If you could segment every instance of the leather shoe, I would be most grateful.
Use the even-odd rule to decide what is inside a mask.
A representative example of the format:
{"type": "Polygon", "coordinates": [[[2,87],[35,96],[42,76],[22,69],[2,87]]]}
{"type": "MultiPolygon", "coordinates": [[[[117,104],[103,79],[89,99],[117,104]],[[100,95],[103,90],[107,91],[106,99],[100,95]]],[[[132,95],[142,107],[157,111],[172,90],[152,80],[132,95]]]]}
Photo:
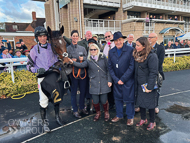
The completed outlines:
{"type": "Polygon", "coordinates": [[[154,129],[156,127],[156,123],[155,122],[153,123],[150,122],[147,128],[148,131],[149,129],[149,131],[154,129]]]}
{"type": "Polygon", "coordinates": [[[80,110],[79,111],[79,112],[87,115],[88,114],[89,114],[87,110],[85,108],[80,110]]]}
{"type": "Polygon", "coordinates": [[[147,124],[147,119],[143,120],[141,119],[139,123],[136,124],[137,127],[144,125],[142,124],[147,124]]]}
{"type": "Polygon", "coordinates": [[[159,112],[159,108],[157,108],[159,107],[155,108],[155,113],[158,114],[159,112]]]}
{"type": "Polygon", "coordinates": [[[128,118],[127,123],[128,126],[132,126],[133,124],[134,119],[133,121],[133,119],[129,119],[128,118]]]}
{"type": "Polygon", "coordinates": [[[136,109],[135,107],[135,112],[139,112],[140,110],[140,108],[138,106],[136,109]]]}
{"type": "Polygon", "coordinates": [[[124,118],[115,117],[110,121],[114,122],[118,122],[121,118],[122,119],[124,118]]]}
{"type": "Polygon", "coordinates": [[[73,115],[77,118],[81,118],[80,114],[78,112],[74,112],[73,115]]]}

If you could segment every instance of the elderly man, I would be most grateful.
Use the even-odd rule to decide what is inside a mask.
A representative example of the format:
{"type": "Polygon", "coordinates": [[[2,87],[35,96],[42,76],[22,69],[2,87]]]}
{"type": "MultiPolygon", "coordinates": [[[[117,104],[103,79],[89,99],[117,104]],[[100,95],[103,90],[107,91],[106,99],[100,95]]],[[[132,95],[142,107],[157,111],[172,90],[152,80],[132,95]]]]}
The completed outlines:
{"type": "Polygon", "coordinates": [[[185,48],[190,48],[190,40],[188,40],[186,46],[185,44],[185,48]]]}
{"type": "Polygon", "coordinates": [[[85,39],[83,39],[83,40],[78,42],[78,45],[83,46],[86,50],[88,53],[88,40],[92,38],[92,32],[91,31],[87,31],[85,35],[85,39]]]}
{"type": "MultiPolygon", "coordinates": [[[[115,45],[113,41],[109,41],[113,39],[113,35],[111,31],[108,31],[104,34],[105,38],[106,42],[107,42],[103,48],[103,52],[106,56],[108,59],[108,54],[111,49],[115,47],[115,45]]],[[[113,109],[115,104],[113,94],[113,86],[111,86],[111,91],[112,92],[108,93],[108,95],[109,109],[113,109]]]]}
{"type": "Polygon", "coordinates": [[[182,48],[181,47],[179,44],[179,42],[180,41],[176,40],[174,46],[173,44],[174,49],[182,48]]]}
{"type": "Polygon", "coordinates": [[[135,98],[134,91],[134,59],[132,55],[133,51],[133,48],[124,44],[124,39],[127,36],[123,36],[121,32],[116,32],[115,31],[113,40],[116,46],[109,51],[108,64],[109,71],[111,76],[113,80],[113,93],[115,101],[116,111],[116,115],[112,120],[112,122],[117,122],[121,119],[123,118],[123,104],[126,103],[126,112],[128,120],[127,121],[127,125],[129,126],[133,125],[134,113],[135,115],[134,106],[134,102],[135,98]]]}
{"type": "Polygon", "coordinates": [[[129,34],[127,37],[127,41],[124,43],[127,44],[129,46],[133,47],[134,49],[136,45],[133,41],[134,39],[134,35],[133,34],[129,34]]]}
{"type": "Polygon", "coordinates": [[[172,42],[170,41],[168,41],[168,43],[165,47],[165,49],[173,49],[172,42]]]}
{"type": "MultiPolygon", "coordinates": [[[[153,33],[149,34],[149,35],[148,39],[152,47],[154,47],[154,49],[156,49],[159,62],[158,63],[158,69],[160,74],[162,75],[163,79],[165,79],[163,71],[163,65],[162,67],[164,60],[165,54],[165,50],[164,46],[157,44],[157,40],[158,38],[156,33],[153,33]]],[[[155,108],[155,113],[158,113],[159,111],[159,109],[157,108],[155,108]]],[[[158,89],[158,98],[159,100],[160,93],[160,89],[158,89]]]]}

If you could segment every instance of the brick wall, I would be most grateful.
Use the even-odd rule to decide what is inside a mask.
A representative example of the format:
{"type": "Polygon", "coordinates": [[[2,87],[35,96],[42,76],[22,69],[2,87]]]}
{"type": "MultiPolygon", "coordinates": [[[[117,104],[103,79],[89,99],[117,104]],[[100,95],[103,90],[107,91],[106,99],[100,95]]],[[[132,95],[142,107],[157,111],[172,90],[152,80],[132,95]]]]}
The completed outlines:
{"type": "Polygon", "coordinates": [[[19,39],[23,39],[24,42],[28,49],[32,48],[30,47],[37,44],[34,40],[34,36],[16,36],[15,39],[15,43],[19,41],[19,39]]]}
{"type": "MultiPolygon", "coordinates": [[[[122,24],[122,31],[123,35],[127,36],[129,34],[134,34],[134,41],[136,41],[136,39],[142,36],[143,36],[144,28],[144,23],[142,22],[129,22],[131,23],[126,23],[122,24]]],[[[175,36],[175,34],[176,34],[175,30],[171,30],[167,33],[163,34],[159,34],[159,32],[165,28],[172,27],[178,27],[182,29],[184,29],[184,25],[172,24],[156,23],[155,26],[155,32],[158,36],[158,43],[161,43],[162,42],[164,37],[163,37],[164,35],[167,36],[175,36]]],[[[177,34],[176,36],[178,36],[181,34],[177,34]]],[[[149,34],[145,35],[148,36],[148,35],[149,34]]]]}
{"type": "MultiPolygon", "coordinates": [[[[60,15],[61,25],[64,25],[65,31],[64,35],[68,37],[70,37],[70,34],[72,30],[78,30],[80,36],[81,32],[80,34],[80,23],[79,6],[79,1],[77,0],[73,0],[64,7],[60,9],[60,15]],[[74,20],[77,19],[77,21],[74,20]]],[[[83,4],[83,0],[79,0],[81,1],[81,7],[80,5],[81,11],[81,25],[82,29],[81,30],[83,38],[84,38],[85,33],[83,32],[85,32],[84,19],[83,4]]]]}

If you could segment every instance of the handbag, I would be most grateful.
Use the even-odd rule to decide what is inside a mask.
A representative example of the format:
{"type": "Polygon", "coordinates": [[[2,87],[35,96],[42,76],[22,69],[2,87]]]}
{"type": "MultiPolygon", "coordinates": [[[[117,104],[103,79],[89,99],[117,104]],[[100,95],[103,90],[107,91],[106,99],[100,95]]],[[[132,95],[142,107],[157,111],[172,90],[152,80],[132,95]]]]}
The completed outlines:
{"type": "Polygon", "coordinates": [[[158,72],[158,74],[157,78],[156,83],[158,86],[158,88],[161,88],[162,87],[163,79],[162,75],[158,72]]]}

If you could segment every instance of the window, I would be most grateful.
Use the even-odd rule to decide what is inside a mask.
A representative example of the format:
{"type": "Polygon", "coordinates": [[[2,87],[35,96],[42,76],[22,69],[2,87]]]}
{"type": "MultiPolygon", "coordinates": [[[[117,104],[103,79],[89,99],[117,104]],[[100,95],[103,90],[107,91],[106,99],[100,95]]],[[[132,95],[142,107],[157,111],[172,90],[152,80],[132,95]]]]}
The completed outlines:
{"type": "Polygon", "coordinates": [[[141,12],[137,12],[129,11],[127,13],[127,17],[128,19],[133,18],[141,18],[141,12]]]}
{"type": "Polygon", "coordinates": [[[18,30],[18,26],[16,25],[11,26],[13,27],[13,30],[18,30]]]}

